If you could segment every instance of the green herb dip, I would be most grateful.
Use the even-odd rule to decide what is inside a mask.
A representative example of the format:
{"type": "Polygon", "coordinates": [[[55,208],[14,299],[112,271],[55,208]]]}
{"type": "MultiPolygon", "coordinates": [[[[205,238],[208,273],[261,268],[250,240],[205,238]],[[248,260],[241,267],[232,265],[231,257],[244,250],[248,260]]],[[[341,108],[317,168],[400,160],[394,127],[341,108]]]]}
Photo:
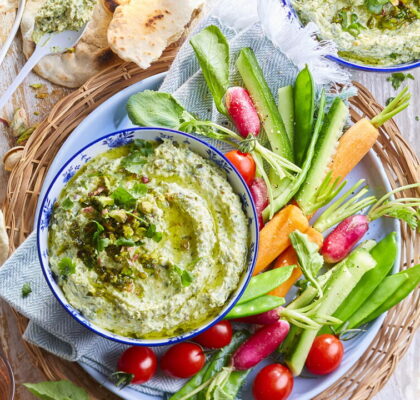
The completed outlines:
{"type": "Polygon", "coordinates": [[[49,261],[67,300],[88,319],[100,327],[127,337],[146,338],[162,338],[182,333],[198,327],[218,314],[236,289],[245,270],[248,245],[248,225],[239,197],[233,190],[226,178],[225,172],[212,162],[201,157],[184,146],[176,146],[167,140],[160,144],[135,140],[132,144],[111,150],[89,161],[67,184],[54,208],[49,233],[49,261]]]}
{"type": "Polygon", "coordinates": [[[34,31],[32,36],[33,40],[37,43],[45,33],[61,32],[67,30],[79,30],[84,24],[88,22],[91,17],[94,5],[96,4],[96,0],[46,0],[36,14],[34,31]]]}
{"type": "Polygon", "coordinates": [[[389,66],[409,62],[420,59],[420,0],[414,0],[336,0],[294,0],[293,4],[304,24],[313,21],[319,27],[321,39],[333,40],[337,44],[339,56],[369,65],[380,65],[389,66]]]}

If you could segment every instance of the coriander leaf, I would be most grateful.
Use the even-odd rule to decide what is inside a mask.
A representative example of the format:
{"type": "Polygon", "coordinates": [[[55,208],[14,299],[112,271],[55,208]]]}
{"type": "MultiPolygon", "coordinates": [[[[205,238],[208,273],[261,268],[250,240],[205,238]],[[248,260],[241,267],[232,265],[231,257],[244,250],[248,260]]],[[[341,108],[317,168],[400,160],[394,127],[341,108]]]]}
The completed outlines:
{"type": "Polygon", "coordinates": [[[131,239],[129,239],[122,237],[120,238],[119,238],[115,241],[115,245],[118,246],[124,246],[131,247],[136,246],[136,243],[131,239]]]}
{"type": "Polygon", "coordinates": [[[131,190],[131,194],[135,197],[138,198],[143,196],[147,193],[148,189],[147,185],[142,183],[136,183],[131,190]]]}
{"type": "Polygon", "coordinates": [[[299,265],[306,279],[311,282],[318,291],[320,297],[322,297],[322,290],[316,279],[317,274],[324,264],[324,260],[321,254],[319,254],[319,249],[318,245],[312,242],[307,235],[296,230],[289,235],[293,247],[297,254],[299,262],[299,265]]]}
{"type": "Polygon", "coordinates": [[[123,207],[127,209],[131,209],[135,207],[136,201],[136,200],[127,190],[120,186],[111,194],[111,198],[113,198],[115,202],[118,206],[123,207]]]}
{"type": "Polygon", "coordinates": [[[133,143],[136,149],[142,156],[146,157],[152,155],[154,151],[154,147],[152,143],[148,141],[140,139],[135,139],[133,143]]]}
{"type": "Polygon", "coordinates": [[[208,87],[213,97],[216,106],[219,112],[225,115],[228,114],[223,101],[223,98],[229,86],[229,45],[226,38],[217,26],[211,25],[204,29],[190,40],[190,43],[193,48],[201,68],[208,87]]]}
{"type": "Polygon", "coordinates": [[[162,240],[163,234],[160,232],[156,232],[156,227],[154,224],[150,224],[147,229],[145,235],[147,238],[151,238],[152,239],[156,242],[160,242],[162,240]]]}
{"type": "Polygon", "coordinates": [[[67,197],[68,198],[65,198],[61,204],[61,207],[66,210],[68,210],[72,208],[74,204],[72,200],[71,199],[67,197]]]}
{"type": "Polygon", "coordinates": [[[75,273],[76,268],[76,264],[69,258],[68,257],[64,257],[59,261],[58,266],[59,272],[63,279],[67,279],[68,276],[75,273]]]}
{"type": "Polygon", "coordinates": [[[139,153],[138,152],[134,152],[123,158],[121,162],[121,166],[127,171],[139,175],[147,161],[147,159],[139,153]]]}
{"type": "Polygon", "coordinates": [[[147,90],[131,96],[127,103],[127,109],[128,115],[133,124],[140,126],[167,127],[168,128],[176,129],[185,121],[193,120],[195,118],[190,114],[184,108],[172,95],[168,93],[147,90]]]}
{"type": "Polygon", "coordinates": [[[22,287],[22,297],[25,298],[29,295],[32,291],[31,287],[29,283],[25,283],[22,287]]]}
{"type": "Polygon", "coordinates": [[[187,287],[192,283],[193,279],[194,279],[192,274],[188,271],[181,268],[177,266],[173,266],[174,271],[178,274],[181,280],[181,282],[182,286],[187,287]]]}
{"type": "Polygon", "coordinates": [[[391,82],[392,86],[395,90],[398,90],[403,82],[407,80],[408,79],[414,80],[415,79],[413,75],[409,73],[407,74],[405,74],[401,72],[396,72],[387,78],[387,81],[391,82]]]}
{"type": "Polygon", "coordinates": [[[31,393],[40,399],[45,400],[89,400],[88,395],[85,390],[79,387],[68,381],[63,380],[61,381],[53,382],[27,383],[23,384],[31,393]]]}
{"type": "Polygon", "coordinates": [[[359,18],[357,14],[353,12],[350,7],[345,7],[338,11],[336,15],[334,16],[332,21],[341,25],[342,29],[350,34],[356,38],[359,34],[363,30],[367,28],[359,22],[359,18]]]}

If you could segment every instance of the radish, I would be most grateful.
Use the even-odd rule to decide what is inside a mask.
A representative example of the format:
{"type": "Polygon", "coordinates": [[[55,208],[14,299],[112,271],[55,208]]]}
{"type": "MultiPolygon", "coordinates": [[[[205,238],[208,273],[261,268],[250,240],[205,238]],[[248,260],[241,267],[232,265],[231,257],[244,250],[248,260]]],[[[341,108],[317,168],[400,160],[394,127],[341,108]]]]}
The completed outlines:
{"type": "Polygon", "coordinates": [[[356,244],[364,235],[368,231],[369,225],[369,218],[364,215],[354,215],[345,219],[335,228],[333,232],[326,237],[321,248],[321,253],[327,263],[336,263],[342,260],[346,257],[356,244]]]}
{"type": "Polygon", "coordinates": [[[283,309],[283,307],[278,307],[276,308],[257,315],[253,315],[248,317],[238,318],[233,321],[244,323],[254,324],[261,325],[267,325],[275,323],[280,319],[280,314],[283,309]]]}
{"type": "Polygon", "coordinates": [[[314,228],[322,232],[338,223],[336,227],[324,240],[321,252],[326,262],[331,263],[336,263],[344,259],[369,229],[369,223],[379,218],[384,216],[401,219],[407,223],[411,229],[416,230],[418,226],[420,218],[419,208],[420,204],[420,199],[416,197],[397,198],[392,200],[389,199],[392,195],[398,192],[419,187],[420,183],[408,185],[398,188],[386,194],[374,204],[366,215],[352,215],[375,202],[375,196],[363,197],[367,193],[367,188],[362,188],[356,195],[354,192],[365,180],[361,180],[355,184],[352,188],[328,208],[318,219],[314,225],[314,228]]]}
{"type": "Polygon", "coordinates": [[[264,224],[262,213],[267,206],[269,201],[268,200],[268,191],[264,179],[257,177],[251,183],[249,187],[255,206],[257,213],[258,221],[260,230],[263,228],[264,224]]]}
{"type": "Polygon", "coordinates": [[[258,114],[250,96],[247,90],[241,87],[231,87],[226,91],[225,100],[227,109],[231,117],[241,136],[245,138],[249,135],[258,136],[261,126],[258,114]]]}
{"type": "Polygon", "coordinates": [[[272,353],[273,353],[286,337],[289,331],[290,327],[289,323],[284,320],[280,320],[272,324],[264,326],[258,330],[246,341],[238,348],[232,357],[232,368],[235,370],[246,370],[252,368],[272,353]]]}

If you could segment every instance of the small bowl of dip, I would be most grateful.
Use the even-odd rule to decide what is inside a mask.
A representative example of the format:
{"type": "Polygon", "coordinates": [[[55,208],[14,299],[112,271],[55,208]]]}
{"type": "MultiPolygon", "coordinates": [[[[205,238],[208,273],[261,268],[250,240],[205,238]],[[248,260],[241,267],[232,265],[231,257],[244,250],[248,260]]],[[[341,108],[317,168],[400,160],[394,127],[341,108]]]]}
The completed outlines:
{"type": "Polygon", "coordinates": [[[396,72],[410,69],[420,66],[420,8],[414,0],[409,0],[405,2],[391,1],[380,4],[373,3],[369,5],[365,0],[342,1],[329,0],[325,1],[315,0],[282,0],[283,6],[290,8],[290,18],[296,18],[304,25],[312,21],[318,26],[320,39],[334,41],[337,46],[337,55],[329,55],[328,58],[344,66],[366,71],[379,72],[396,72]]]}
{"type": "Polygon", "coordinates": [[[135,128],[116,132],[99,139],[80,150],[65,164],[53,180],[42,201],[37,227],[39,256],[44,276],[53,293],[68,313],[85,327],[106,338],[130,345],[164,345],[187,339],[200,333],[224,317],[240,298],[251,276],[256,259],[258,244],[258,228],[255,208],[248,188],[240,175],[220,151],[200,138],[181,132],[159,128],[135,128]]]}

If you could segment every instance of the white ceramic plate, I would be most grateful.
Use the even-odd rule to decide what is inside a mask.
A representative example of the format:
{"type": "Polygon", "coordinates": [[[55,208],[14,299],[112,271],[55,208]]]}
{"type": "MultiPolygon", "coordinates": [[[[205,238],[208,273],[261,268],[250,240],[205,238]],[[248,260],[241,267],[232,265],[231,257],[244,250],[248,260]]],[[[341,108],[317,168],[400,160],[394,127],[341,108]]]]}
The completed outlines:
{"type": "MultiPolygon", "coordinates": [[[[129,97],[133,94],[147,89],[156,90],[163,80],[164,74],[155,75],[129,87],[115,95],[101,105],[94,111],[72,132],[59,151],[49,170],[44,182],[40,197],[43,198],[54,177],[70,157],[80,149],[96,139],[109,133],[119,130],[133,127],[126,114],[125,105],[129,97]]],[[[381,326],[385,316],[381,316],[371,324],[366,332],[355,339],[345,342],[345,354],[341,366],[334,372],[324,377],[304,378],[296,378],[293,393],[288,400],[309,400],[330,386],[348,371],[367,349],[381,326]]],[[[352,185],[361,178],[366,179],[373,193],[380,195],[390,190],[390,186],[380,162],[375,153],[371,151],[351,173],[348,178],[348,185],[352,185]]],[[[87,365],[81,363],[82,368],[101,384],[125,400],[157,400],[162,398],[141,394],[129,387],[119,389],[109,382],[106,377],[87,365]]],[[[392,231],[398,232],[398,241],[400,241],[399,230],[399,223],[395,220],[383,218],[372,223],[369,231],[364,239],[374,239],[379,240],[392,231]]],[[[251,387],[255,375],[268,361],[257,366],[249,377],[241,395],[243,400],[252,400],[251,387]]],[[[35,222],[38,220],[39,209],[37,209],[35,222]]],[[[399,265],[394,265],[394,271],[399,269],[399,265]]]]}

